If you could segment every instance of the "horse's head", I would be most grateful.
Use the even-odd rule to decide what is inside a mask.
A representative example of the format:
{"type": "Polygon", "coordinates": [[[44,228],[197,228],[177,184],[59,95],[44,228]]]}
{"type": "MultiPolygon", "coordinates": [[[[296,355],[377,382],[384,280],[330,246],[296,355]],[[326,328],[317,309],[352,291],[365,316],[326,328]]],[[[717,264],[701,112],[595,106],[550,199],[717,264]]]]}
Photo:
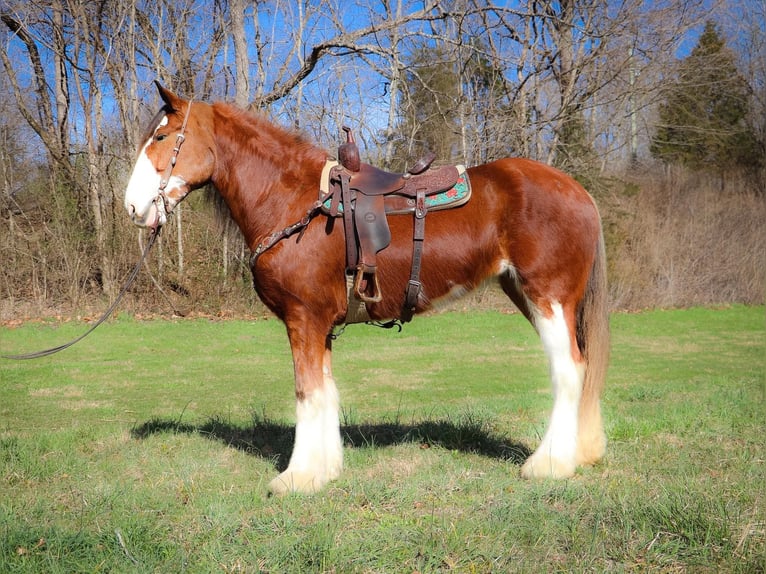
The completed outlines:
{"type": "Polygon", "coordinates": [[[142,227],[157,228],[165,224],[167,217],[173,209],[190,191],[207,183],[212,176],[215,163],[211,126],[206,121],[208,105],[184,100],[157,84],[164,105],[149,126],[125,192],[124,204],[133,222],[142,227]]]}

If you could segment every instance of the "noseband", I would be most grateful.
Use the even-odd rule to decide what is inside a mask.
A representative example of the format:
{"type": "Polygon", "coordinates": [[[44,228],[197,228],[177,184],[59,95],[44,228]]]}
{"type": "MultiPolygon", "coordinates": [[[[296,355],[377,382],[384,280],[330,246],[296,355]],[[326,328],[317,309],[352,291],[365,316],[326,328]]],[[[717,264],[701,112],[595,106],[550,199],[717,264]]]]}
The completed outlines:
{"type": "MultiPolygon", "coordinates": [[[[192,104],[191,98],[188,102],[187,110],[179,133],[176,140],[170,160],[160,182],[158,190],[158,198],[162,204],[162,208],[168,216],[172,211],[172,207],[168,208],[170,198],[167,196],[165,191],[168,184],[180,150],[181,146],[185,140],[185,133],[189,117],[192,104]]],[[[177,203],[184,198],[182,196],[177,203]]]]}

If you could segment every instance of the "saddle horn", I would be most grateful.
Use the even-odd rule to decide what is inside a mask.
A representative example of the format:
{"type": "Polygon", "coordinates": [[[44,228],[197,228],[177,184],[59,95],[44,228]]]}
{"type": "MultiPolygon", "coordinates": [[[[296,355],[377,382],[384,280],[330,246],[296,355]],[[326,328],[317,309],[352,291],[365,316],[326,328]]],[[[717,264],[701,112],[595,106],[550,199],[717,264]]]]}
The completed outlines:
{"type": "Polygon", "coordinates": [[[359,153],[351,128],[344,126],[342,128],[346,133],[346,142],[338,146],[338,160],[346,169],[352,172],[358,172],[361,167],[361,163],[359,153]]]}

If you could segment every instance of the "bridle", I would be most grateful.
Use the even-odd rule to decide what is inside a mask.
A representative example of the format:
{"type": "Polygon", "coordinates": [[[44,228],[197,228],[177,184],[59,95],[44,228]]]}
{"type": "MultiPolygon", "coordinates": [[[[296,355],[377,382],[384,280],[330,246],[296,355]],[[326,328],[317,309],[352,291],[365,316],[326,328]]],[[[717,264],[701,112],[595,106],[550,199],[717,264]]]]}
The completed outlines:
{"type": "MultiPolygon", "coordinates": [[[[283,239],[305,229],[313,217],[319,210],[324,201],[320,200],[314,203],[301,220],[283,229],[273,233],[260,242],[252,254],[250,260],[251,269],[253,269],[260,255],[271,248],[283,239]]],[[[176,163],[181,146],[185,140],[185,134],[193,99],[189,99],[185,116],[168,164],[161,178],[155,202],[162,202],[162,208],[166,215],[170,215],[173,208],[168,208],[170,199],[165,192],[176,163]]],[[[158,233],[160,227],[158,219],[153,229],[154,233],[158,233]]],[[[182,197],[176,201],[176,205],[184,198],[182,197]]]]}
{"type": "MultiPolygon", "coordinates": [[[[185,133],[190,115],[192,103],[192,98],[188,102],[187,110],[179,132],[168,164],[161,178],[157,194],[157,199],[161,202],[163,211],[169,216],[172,211],[173,207],[168,208],[170,199],[167,195],[165,191],[169,182],[173,169],[176,165],[177,159],[181,146],[186,138],[185,133]]],[[[180,197],[176,203],[179,203],[184,197],[180,197]]],[[[158,221],[157,226],[160,226],[158,221]]]]}
{"type": "MultiPolygon", "coordinates": [[[[125,295],[135,279],[148,254],[160,233],[159,219],[150,236],[148,244],[143,250],[140,258],[128,277],[124,285],[111,305],[104,313],[85,333],[66,343],[52,348],[26,354],[8,355],[0,355],[1,359],[21,360],[41,358],[59,352],[72,346],[90,334],[110,316],[125,295]]],[[[163,210],[169,215],[173,208],[168,209],[168,198],[165,192],[179,153],[181,146],[185,140],[185,133],[191,109],[191,100],[189,100],[187,110],[168,165],[161,179],[158,191],[158,198],[162,203],[163,210]]]]}

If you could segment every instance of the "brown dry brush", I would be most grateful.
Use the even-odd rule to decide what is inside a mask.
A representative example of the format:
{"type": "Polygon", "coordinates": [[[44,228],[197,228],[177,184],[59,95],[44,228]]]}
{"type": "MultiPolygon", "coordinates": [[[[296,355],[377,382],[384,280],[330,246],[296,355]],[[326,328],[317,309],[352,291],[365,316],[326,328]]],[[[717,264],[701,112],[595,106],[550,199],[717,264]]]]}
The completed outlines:
{"type": "MultiPolygon", "coordinates": [[[[613,308],[626,310],[734,303],[763,304],[766,288],[766,193],[746,180],[728,177],[723,185],[720,179],[676,169],[651,171],[611,180],[596,191],[608,246],[610,291],[613,308]]],[[[96,251],[85,226],[59,205],[3,208],[0,214],[0,257],[5,272],[0,276],[0,321],[55,315],[93,315],[105,308],[110,296],[102,293],[96,251]]],[[[177,225],[168,225],[150,260],[148,273],[145,269],[122,306],[123,311],[166,315],[198,313],[226,316],[257,316],[266,313],[252,291],[245,247],[236,228],[227,230],[201,193],[184,203],[182,233],[183,269],[180,265],[177,225]]],[[[113,215],[111,251],[114,277],[125,277],[139,255],[139,235],[117,207],[113,215]]],[[[456,307],[510,307],[510,303],[491,287],[483,287],[456,307]]]]}
{"type": "Polygon", "coordinates": [[[721,180],[679,170],[672,170],[666,173],[644,173],[623,191],[613,190],[603,210],[610,246],[610,283],[613,306],[622,309],[634,309],[735,303],[762,304],[766,293],[766,192],[750,187],[744,179],[729,178],[722,185],[721,180]]]}

